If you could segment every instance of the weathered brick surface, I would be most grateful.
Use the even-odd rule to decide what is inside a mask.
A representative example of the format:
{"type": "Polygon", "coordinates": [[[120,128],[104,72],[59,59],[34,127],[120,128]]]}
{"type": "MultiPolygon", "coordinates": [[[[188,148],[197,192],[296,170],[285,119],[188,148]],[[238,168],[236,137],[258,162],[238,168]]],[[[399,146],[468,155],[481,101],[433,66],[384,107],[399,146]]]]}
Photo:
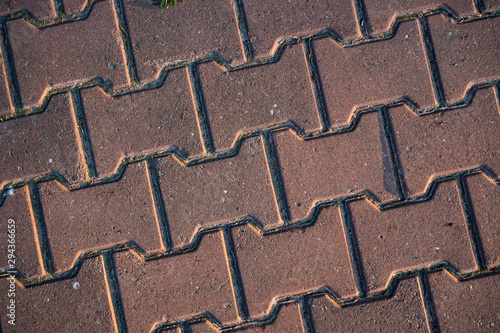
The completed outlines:
{"type": "Polygon", "coordinates": [[[500,264],[500,247],[498,246],[500,239],[500,224],[497,222],[500,221],[500,186],[493,183],[488,179],[481,175],[474,175],[466,178],[466,183],[473,213],[479,234],[486,266],[494,266],[500,264]]]}
{"type": "Polygon", "coordinates": [[[366,282],[370,290],[383,289],[388,281],[392,271],[402,271],[408,268],[421,266],[445,260],[461,271],[467,271],[474,270],[475,264],[472,250],[457,188],[454,182],[446,182],[439,184],[431,200],[421,203],[379,211],[366,200],[356,201],[349,204],[353,223],[359,245],[360,255],[364,269],[366,282]],[[398,253],[398,257],[390,257],[390,253],[398,253]]]}
{"type": "Polygon", "coordinates": [[[227,0],[222,1],[212,0],[208,2],[203,0],[191,0],[174,7],[170,7],[167,11],[162,11],[147,2],[125,1],[124,6],[130,33],[130,37],[139,76],[142,81],[154,77],[161,66],[167,62],[177,60],[202,56],[214,52],[218,53],[229,62],[243,59],[243,53],[233,6],[231,1],[227,0]]]}
{"type": "Polygon", "coordinates": [[[24,107],[38,104],[46,89],[50,87],[63,85],[69,82],[91,79],[98,76],[114,86],[119,86],[127,83],[120,43],[117,37],[117,28],[112,6],[109,1],[95,3],[91,12],[87,19],[68,24],[57,25],[40,30],[35,28],[22,19],[7,22],[8,32],[17,79],[21,97],[24,107]]]}
{"type": "Polygon", "coordinates": [[[352,1],[340,1],[336,3],[328,2],[310,2],[294,1],[290,2],[285,0],[264,2],[263,1],[244,1],[244,8],[248,24],[249,35],[254,51],[256,57],[272,55],[274,48],[279,41],[284,38],[296,37],[314,33],[327,29],[331,29],[337,36],[344,40],[354,39],[359,36],[354,7],[352,1]]]}
{"type": "Polygon", "coordinates": [[[330,39],[319,39],[313,43],[319,70],[319,76],[324,92],[327,111],[332,126],[347,123],[355,107],[367,106],[382,103],[386,103],[407,96],[421,107],[428,107],[435,104],[433,92],[418,25],[416,21],[402,22],[393,38],[388,40],[342,48],[330,39]]]}
{"type": "Polygon", "coordinates": [[[97,88],[82,90],[82,100],[98,175],[113,173],[119,162],[125,156],[172,146],[177,146],[185,155],[194,155],[202,153],[202,149],[195,111],[190,92],[187,75],[185,69],[170,71],[162,88],[137,93],[124,95],[117,98],[111,98],[97,88]]]}
{"type": "Polygon", "coordinates": [[[148,252],[161,248],[160,237],[145,164],[143,163],[129,165],[120,181],[73,191],[68,191],[54,181],[40,184],[40,195],[50,248],[55,268],[59,270],[65,270],[71,268],[80,251],[98,248],[103,248],[131,240],[137,243],[139,247],[148,252]]]}
{"type": "Polygon", "coordinates": [[[391,169],[390,160],[386,148],[386,143],[383,132],[383,128],[379,121],[377,113],[369,113],[362,116],[356,128],[351,132],[328,136],[308,141],[301,140],[290,131],[277,132],[273,137],[291,219],[296,220],[306,217],[315,200],[340,196],[365,189],[376,195],[380,200],[385,201],[392,198],[396,195],[396,189],[391,169]]]}
{"type": "Polygon", "coordinates": [[[144,263],[128,252],[115,255],[118,280],[125,317],[129,332],[145,332],[151,330],[155,323],[170,321],[202,313],[208,311],[221,322],[236,321],[236,311],[232,292],[230,279],[220,233],[205,235],[196,250],[182,255],[156,260],[144,263]]]}
{"type": "Polygon", "coordinates": [[[20,272],[23,276],[28,277],[42,274],[38,257],[37,246],[35,235],[34,226],[31,213],[31,206],[28,189],[24,187],[21,188],[11,189],[11,192],[5,198],[3,203],[0,207],[0,215],[2,218],[0,221],[0,227],[2,231],[0,234],[0,251],[3,255],[0,259],[0,269],[9,268],[10,264],[14,264],[16,270],[20,272]],[[8,232],[9,224],[14,224],[13,233],[14,241],[9,241],[8,232]],[[8,253],[15,255],[14,262],[9,262],[8,253]],[[7,247],[11,243],[16,247],[7,247]],[[14,220],[14,223],[9,223],[10,219],[14,220]],[[8,249],[15,250],[9,253],[8,249]]]}
{"type": "Polygon", "coordinates": [[[301,128],[306,131],[311,131],[320,127],[318,114],[316,108],[305,57],[301,45],[297,45],[286,49],[277,63],[230,72],[226,72],[214,62],[200,64],[200,79],[203,90],[208,117],[215,147],[221,149],[231,146],[238,132],[260,127],[266,127],[287,121],[293,121],[301,128]]]}
{"type": "Polygon", "coordinates": [[[202,226],[208,226],[249,215],[253,217],[266,226],[279,223],[279,218],[274,199],[272,186],[266,163],[264,150],[260,139],[252,138],[244,141],[238,154],[234,157],[210,163],[186,167],[171,157],[158,160],[157,164],[160,177],[160,183],[173,244],[177,246],[189,242],[196,229],[202,226]]]}
{"type": "Polygon", "coordinates": [[[470,332],[492,332],[497,330],[500,323],[498,316],[500,312],[500,294],[497,292],[500,281],[500,275],[498,274],[464,282],[458,282],[450,276],[444,272],[437,273],[428,275],[428,278],[437,319],[442,332],[455,332],[459,331],[470,332]]]}
{"type": "Polygon", "coordinates": [[[83,178],[82,165],[75,130],[71,108],[67,94],[52,96],[45,112],[27,117],[0,122],[0,163],[2,170],[0,177],[0,183],[45,173],[54,170],[63,175],[68,181],[73,182],[83,178]]]}
{"type": "Polygon", "coordinates": [[[325,297],[311,299],[311,309],[312,319],[316,332],[348,331],[349,332],[367,329],[374,331],[392,331],[396,332],[405,331],[427,332],[426,319],[418,284],[415,278],[401,281],[395,293],[391,298],[359,305],[340,308],[325,297]]]}
{"type": "Polygon", "coordinates": [[[459,17],[475,14],[474,6],[472,1],[464,0],[453,0],[449,1],[435,0],[419,0],[408,2],[409,1],[385,0],[365,0],[364,3],[366,11],[367,26],[368,26],[371,33],[381,33],[387,31],[390,27],[391,24],[397,16],[402,16],[440,7],[446,8],[459,17]]]}
{"type": "Polygon", "coordinates": [[[3,59],[0,58],[0,115],[10,113],[11,106],[10,104],[7,86],[5,75],[3,67],[3,59]]]}
{"type": "Polygon", "coordinates": [[[500,118],[498,106],[492,89],[478,90],[469,106],[440,113],[435,113],[423,116],[417,116],[405,107],[397,107],[389,111],[393,127],[394,135],[405,184],[405,191],[409,195],[425,191],[427,182],[432,175],[450,173],[457,170],[471,168],[478,165],[484,165],[488,167],[497,175],[500,170],[500,157],[498,147],[500,136],[498,129],[500,118]]]}
{"type": "Polygon", "coordinates": [[[326,287],[341,296],[354,295],[356,291],[340,216],[338,208],[334,206],[322,210],[315,224],[307,229],[291,231],[272,235],[260,236],[246,226],[233,229],[233,235],[244,291],[248,304],[249,313],[251,317],[261,316],[268,311],[273,298],[292,293],[299,293],[326,287]]]}
{"type": "Polygon", "coordinates": [[[484,81],[498,79],[500,75],[500,19],[496,18],[474,21],[458,25],[451,22],[441,15],[435,15],[428,18],[430,33],[436,56],[436,60],[444,92],[444,96],[448,102],[453,102],[462,98],[469,84],[484,81]]]}
{"type": "Polygon", "coordinates": [[[23,332],[44,331],[67,332],[110,332],[114,330],[101,260],[96,257],[85,262],[75,277],[53,283],[23,289],[17,284],[14,298],[8,298],[7,294],[10,284],[8,280],[4,278],[0,280],[0,291],[2,296],[0,300],[0,322],[5,332],[23,332]],[[16,312],[16,321],[14,327],[7,323],[7,302],[15,298],[16,312]]]}
{"type": "Polygon", "coordinates": [[[54,15],[52,1],[48,0],[0,0],[0,16],[6,15],[24,9],[30,12],[34,17],[38,19],[43,19],[55,16],[54,15]]]}
{"type": "Polygon", "coordinates": [[[483,11],[489,12],[490,11],[494,11],[500,9],[500,2],[499,4],[497,0],[483,0],[483,11]]]}
{"type": "Polygon", "coordinates": [[[84,8],[88,1],[84,0],[63,0],[62,3],[64,7],[64,10],[66,14],[76,14],[82,12],[83,8],[84,8]]]}

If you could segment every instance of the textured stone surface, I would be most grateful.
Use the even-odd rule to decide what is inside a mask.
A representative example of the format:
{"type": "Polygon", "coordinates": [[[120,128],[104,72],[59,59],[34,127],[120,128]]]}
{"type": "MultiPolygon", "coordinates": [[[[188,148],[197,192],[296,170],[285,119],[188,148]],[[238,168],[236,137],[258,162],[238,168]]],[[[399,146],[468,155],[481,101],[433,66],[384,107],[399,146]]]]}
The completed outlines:
{"type": "Polygon", "coordinates": [[[54,13],[52,3],[50,0],[0,0],[0,14],[1,16],[9,14],[24,9],[30,12],[35,18],[40,19],[48,18],[54,16],[54,13]]]}
{"type": "Polygon", "coordinates": [[[435,104],[433,92],[417,21],[403,22],[399,27],[394,37],[388,40],[342,48],[329,39],[319,39],[313,43],[318,64],[319,74],[323,89],[329,118],[332,126],[347,123],[356,107],[360,107],[389,102],[407,96],[421,107],[428,107],[435,104]],[[398,70],[404,67],[404,71],[398,70]]]}
{"type": "Polygon", "coordinates": [[[204,98],[215,147],[221,149],[231,146],[238,132],[260,127],[266,127],[287,121],[294,121],[302,130],[311,131],[320,127],[318,114],[316,108],[305,57],[301,46],[297,45],[286,49],[277,63],[230,72],[226,72],[214,62],[200,64],[200,79],[204,94],[204,98]]]}
{"type": "Polygon", "coordinates": [[[157,7],[145,1],[125,0],[124,4],[132,46],[140,79],[145,80],[154,77],[158,70],[164,64],[170,61],[201,56],[215,51],[228,61],[243,59],[243,54],[235,15],[231,1],[227,0],[220,1],[216,0],[196,0],[186,1],[174,7],[169,7],[167,11],[162,11],[157,7]]]}
{"type": "Polygon", "coordinates": [[[129,165],[120,181],[89,188],[72,191],[67,191],[54,181],[40,184],[40,194],[50,248],[56,269],[61,270],[69,269],[80,252],[96,248],[102,248],[132,240],[146,252],[161,248],[160,238],[151,194],[148,182],[146,167],[143,163],[129,165]]]}
{"type": "Polygon", "coordinates": [[[18,84],[22,101],[24,106],[37,105],[47,88],[64,85],[65,83],[91,79],[97,76],[101,77],[109,84],[116,86],[124,85],[127,81],[120,43],[117,37],[117,29],[112,7],[109,2],[96,2],[93,7],[88,19],[68,24],[57,25],[40,30],[36,29],[24,20],[9,21],[7,27],[18,84]]]}
{"type": "Polygon", "coordinates": [[[186,72],[182,69],[169,72],[164,85],[160,88],[133,94],[124,95],[115,99],[106,95],[98,88],[87,89],[82,91],[82,99],[94,156],[98,174],[106,174],[113,173],[121,159],[126,156],[176,145],[185,155],[201,154],[202,150],[194,106],[190,94],[190,89],[186,72]]]}
{"type": "Polygon", "coordinates": [[[311,313],[316,332],[349,331],[349,332],[368,329],[372,331],[398,331],[427,332],[426,320],[418,285],[415,279],[401,281],[395,293],[391,298],[355,306],[351,306],[340,308],[325,297],[311,299],[311,313]]]}
{"type": "Polygon", "coordinates": [[[74,127],[68,94],[52,96],[45,112],[31,116],[0,122],[0,163],[2,170],[0,177],[0,183],[45,173],[54,170],[63,175],[68,181],[73,182],[83,178],[81,159],[74,127]]]}
{"type": "Polygon", "coordinates": [[[120,253],[116,255],[117,275],[126,320],[129,332],[142,332],[149,331],[155,323],[176,319],[180,317],[187,317],[207,311],[223,322],[236,320],[236,312],[221,237],[217,232],[205,236],[195,251],[177,256],[166,258],[145,263],[140,261],[130,253],[120,253]]]}
{"type": "Polygon", "coordinates": [[[440,7],[446,8],[450,10],[459,17],[475,14],[473,2],[466,0],[450,0],[446,1],[438,0],[417,0],[409,2],[410,1],[384,0],[365,0],[364,2],[366,11],[367,22],[370,32],[375,33],[381,33],[387,31],[396,17],[424,11],[440,7]]]}
{"type": "Polygon", "coordinates": [[[336,197],[365,189],[376,195],[379,199],[384,201],[393,197],[396,193],[395,183],[392,178],[391,163],[384,146],[386,146],[382,125],[380,125],[377,113],[370,113],[362,116],[356,128],[351,132],[328,136],[304,142],[289,131],[278,132],[273,137],[290,214],[291,220],[298,220],[306,216],[315,200],[336,197]]]}
{"type": "Polygon", "coordinates": [[[497,222],[500,221],[500,186],[493,183],[482,175],[476,175],[465,178],[474,216],[480,236],[480,240],[483,250],[484,258],[486,266],[494,266],[500,264],[500,247],[498,246],[500,239],[500,224],[497,222]]]}
{"type": "Polygon", "coordinates": [[[428,18],[430,33],[436,56],[436,60],[444,92],[444,96],[448,102],[453,102],[462,98],[468,86],[473,83],[498,79],[500,75],[500,18],[494,18],[476,21],[458,25],[451,22],[439,14],[428,18]]]}
{"type": "Polygon", "coordinates": [[[189,242],[196,229],[202,226],[208,226],[238,218],[250,215],[264,225],[270,225],[278,223],[279,219],[274,198],[272,186],[267,167],[263,148],[259,138],[250,138],[244,142],[238,154],[234,157],[215,162],[187,167],[180,165],[177,161],[170,157],[158,160],[158,169],[160,177],[160,183],[166,210],[169,227],[174,245],[182,245],[189,242]]]}
{"type": "Polygon", "coordinates": [[[253,0],[244,2],[244,8],[248,24],[249,35],[251,40],[256,57],[272,55],[275,46],[281,39],[286,38],[301,36],[318,32],[326,29],[330,29],[339,37],[344,40],[354,39],[353,38],[359,37],[354,8],[352,1],[340,1],[336,3],[324,1],[299,1],[295,0],[291,1],[282,0],[276,1],[263,1],[253,0]]]}
{"type": "Polygon", "coordinates": [[[393,127],[395,141],[405,183],[405,192],[409,195],[425,191],[427,182],[432,175],[443,174],[480,165],[488,166],[496,175],[500,172],[500,153],[499,149],[500,135],[498,128],[500,120],[499,110],[492,89],[478,90],[469,106],[440,113],[435,113],[423,116],[417,116],[405,107],[397,107],[389,111],[393,127]]]}
{"type": "Polygon", "coordinates": [[[10,270],[10,264],[14,265],[16,270],[26,277],[40,275],[41,269],[38,256],[36,239],[31,212],[31,205],[29,197],[29,190],[25,187],[20,188],[11,189],[10,194],[6,196],[3,203],[0,207],[0,215],[2,218],[0,221],[0,227],[2,231],[0,234],[0,251],[5,254],[0,258],[0,269],[7,268],[10,270]],[[13,261],[9,261],[8,254],[14,255],[13,261]],[[13,236],[9,237],[8,230],[12,229],[13,236]],[[15,247],[7,247],[12,243],[15,247]],[[9,227],[12,223],[15,227],[9,227]],[[12,220],[15,222],[8,222],[12,220]],[[12,252],[7,250],[13,250],[12,252]]]}
{"type": "Polygon", "coordinates": [[[3,61],[0,57],[0,111],[0,115],[9,113],[11,112],[9,112],[11,108],[9,94],[8,96],[7,84],[4,71],[2,67],[3,65],[3,61]]]}
{"type": "MultiPolygon", "coordinates": [[[[112,332],[114,328],[104,278],[102,263],[99,258],[93,258],[85,262],[75,277],[57,282],[24,289],[17,285],[15,289],[15,297],[10,298],[3,295],[0,301],[0,321],[3,329],[10,333],[13,326],[7,323],[7,304],[10,300],[15,299],[16,313],[15,332],[30,332],[34,329],[42,331],[51,330],[58,332],[76,332],[80,333],[93,332],[112,332]],[[51,318],[50,323],[46,319],[51,318]]],[[[0,280],[0,292],[6,296],[10,285],[9,281],[4,278],[0,280]]]]}
{"type": "Polygon", "coordinates": [[[250,316],[254,317],[267,313],[273,298],[292,293],[300,293],[325,287],[342,296],[357,294],[353,278],[338,208],[334,206],[322,210],[315,225],[303,230],[296,230],[284,233],[260,236],[251,229],[245,226],[233,229],[233,237],[242,278],[242,282],[248,305],[250,316]]]}
{"type": "Polygon", "coordinates": [[[417,267],[445,260],[461,271],[469,271],[475,268],[474,258],[467,231],[467,227],[463,214],[460,199],[454,182],[439,183],[432,200],[417,204],[379,211],[364,200],[350,203],[351,214],[358,241],[367,284],[370,290],[383,289],[388,281],[392,271],[402,271],[413,267],[417,267]],[[391,256],[391,253],[398,253],[398,256],[391,256]]]}
{"type": "Polygon", "coordinates": [[[493,332],[497,330],[500,323],[498,316],[500,309],[500,297],[499,293],[495,292],[500,282],[500,275],[498,274],[478,279],[470,280],[463,282],[458,282],[450,276],[444,272],[439,272],[428,276],[436,312],[436,316],[442,332],[455,332],[459,331],[476,332],[493,332]]]}

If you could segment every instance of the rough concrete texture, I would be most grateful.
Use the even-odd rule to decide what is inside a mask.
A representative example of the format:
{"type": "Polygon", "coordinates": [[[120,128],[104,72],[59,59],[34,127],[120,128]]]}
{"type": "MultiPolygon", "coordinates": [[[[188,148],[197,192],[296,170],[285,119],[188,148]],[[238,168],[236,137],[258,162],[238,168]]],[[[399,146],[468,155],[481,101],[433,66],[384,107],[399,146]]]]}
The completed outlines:
{"type": "Polygon", "coordinates": [[[194,332],[494,332],[499,330],[500,224],[500,3],[496,0],[389,0],[302,1],[210,0],[185,0],[161,10],[158,0],[0,0],[0,332],[194,332]]]}

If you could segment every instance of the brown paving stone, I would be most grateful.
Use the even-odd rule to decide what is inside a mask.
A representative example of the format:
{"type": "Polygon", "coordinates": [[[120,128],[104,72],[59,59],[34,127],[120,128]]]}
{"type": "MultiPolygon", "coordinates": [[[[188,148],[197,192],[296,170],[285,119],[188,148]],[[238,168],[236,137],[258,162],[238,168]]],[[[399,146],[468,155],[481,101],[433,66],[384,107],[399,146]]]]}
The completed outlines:
{"type": "Polygon", "coordinates": [[[11,109],[8,92],[3,65],[3,60],[0,56],[0,115],[10,113],[10,109],[11,109]]]}
{"type": "Polygon", "coordinates": [[[311,131],[320,127],[318,114],[316,108],[305,57],[301,45],[286,48],[282,56],[277,63],[231,72],[226,72],[214,62],[200,64],[200,79],[202,84],[205,102],[215,147],[221,149],[232,146],[238,131],[258,127],[265,127],[291,120],[304,130],[311,131]]]}
{"type": "Polygon", "coordinates": [[[175,60],[201,56],[215,51],[228,61],[243,59],[243,53],[232,3],[228,0],[219,1],[193,0],[182,3],[165,11],[156,6],[144,1],[125,0],[124,4],[133,50],[140,79],[144,80],[152,78],[164,63],[175,60]]]}
{"type": "Polygon", "coordinates": [[[428,275],[429,282],[438,323],[442,332],[494,332],[498,331],[500,324],[500,295],[499,291],[500,279],[500,275],[498,274],[464,282],[458,282],[450,276],[444,272],[437,273],[428,275]]]}
{"type": "Polygon", "coordinates": [[[209,312],[222,322],[235,322],[237,318],[233,295],[221,237],[220,233],[212,233],[203,237],[199,246],[195,251],[175,256],[147,262],[142,262],[130,253],[120,253],[115,255],[118,279],[122,302],[129,332],[148,332],[154,324],[160,322],[177,320],[205,312],[209,312]]]}
{"type": "Polygon", "coordinates": [[[54,17],[54,12],[52,4],[52,1],[48,0],[0,0],[0,16],[9,14],[24,9],[28,10],[35,18],[40,19],[54,17]]]}
{"type": "Polygon", "coordinates": [[[384,103],[406,96],[413,100],[421,107],[427,107],[435,104],[431,82],[426,62],[418,26],[416,21],[410,21],[401,23],[394,37],[390,39],[346,48],[342,48],[330,39],[321,39],[314,42],[314,46],[327,109],[330,120],[332,126],[347,123],[355,107],[384,103]]]}
{"type": "Polygon", "coordinates": [[[483,255],[487,266],[494,266],[500,264],[500,249],[499,245],[500,237],[500,186],[494,184],[485,177],[481,175],[474,175],[466,178],[466,182],[471,203],[479,233],[483,249],[483,255]]]}
{"type": "Polygon", "coordinates": [[[290,294],[296,294],[326,286],[334,292],[342,296],[352,295],[356,293],[348,251],[346,244],[338,207],[332,206],[322,210],[317,221],[313,226],[303,230],[297,230],[264,236],[260,236],[247,226],[237,227],[232,230],[244,291],[248,305],[249,312],[251,317],[257,317],[268,312],[273,298],[290,294]]]}
{"type": "Polygon", "coordinates": [[[500,121],[499,110],[496,103],[492,89],[484,89],[478,91],[474,97],[470,106],[439,113],[435,113],[423,116],[418,116],[405,107],[397,107],[389,110],[392,122],[399,159],[406,184],[405,192],[409,195],[424,192],[428,181],[431,176],[437,174],[445,174],[462,169],[466,169],[482,164],[492,169],[496,175],[500,172],[500,158],[498,146],[500,139],[500,133],[497,128],[500,121]]]}
{"type": "Polygon", "coordinates": [[[152,198],[148,182],[146,167],[144,163],[129,165],[124,175],[119,181],[69,192],[54,181],[40,184],[40,194],[50,248],[56,269],[61,270],[69,269],[80,251],[98,248],[103,248],[130,240],[134,241],[146,252],[161,248],[160,239],[152,198]]]}
{"type": "MultiPolygon", "coordinates": [[[[114,330],[101,259],[95,258],[85,261],[75,278],[54,282],[24,289],[17,285],[15,298],[16,304],[16,319],[15,332],[77,332],[86,333],[113,332],[114,330]]],[[[13,326],[7,324],[6,310],[6,302],[13,298],[6,298],[9,283],[7,279],[0,279],[1,300],[0,315],[1,326],[10,333],[13,326]]]]}
{"type": "Polygon", "coordinates": [[[97,2],[94,6],[88,18],[77,22],[59,25],[39,30],[22,20],[9,21],[7,25],[10,43],[23,105],[28,106],[38,104],[40,99],[44,94],[44,90],[49,87],[62,85],[68,82],[90,79],[98,76],[103,78],[109,84],[116,86],[124,85],[128,82],[123,64],[123,57],[117,37],[117,30],[112,5],[108,2],[97,2]]]}
{"type": "Polygon", "coordinates": [[[409,2],[408,1],[386,0],[365,0],[364,3],[365,4],[366,16],[369,29],[372,33],[381,33],[387,31],[394,20],[397,16],[402,16],[406,14],[416,13],[439,7],[444,7],[451,10],[456,16],[461,17],[475,14],[473,2],[468,0],[450,0],[446,1],[438,0],[417,0],[409,2]]]}
{"type": "Polygon", "coordinates": [[[88,2],[87,0],[64,0],[62,1],[64,8],[64,10],[66,14],[76,14],[81,13],[85,6],[88,2]]]}
{"type": "Polygon", "coordinates": [[[437,63],[444,91],[444,96],[447,102],[453,102],[462,98],[470,83],[486,81],[500,78],[500,18],[485,19],[459,25],[451,22],[440,15],[428,17],[428,23],[435,51],[437,63]]]}
{"type": "Polygon", "coordinates": [[[383,289],[389,280],[391,272],[419,267],[444,260],[449,262],[460,271],[469,271],[475,269],[475,263],[460,200],[455,182],[439,183],[432,199],[425,202],[380,211],[365,200],[356,201],[349,204],[353,224],[356,231],[357,240],[367,283],[370,290],[383,289]]]}
{"type": "MultiPolygon", "coordinates": [[[[290,304],[281,305],[275,321],[270,324],[262,326],[243,328],[245,329],[235,330],[235,332],[250,333],[279,333],[283,332],[296,333],[303,333],[302,325],[302,321],[299,310],[298,304],[294,303],[290,304]]],[[[199,323],[190,326],[191,332],[189,333],[210,333],[219,332],[208,323],[199,323]]]]}
{"type": "Polygon", "coordinates": [[[124,156],[147,151],[156,150],[174,145],[181,149],[183,153],[191,155],[201,153],[202,149],[195,111],[190,93],[187,75],[185,69],[181,69],[170,72],[162,88],[122,96],[115,99],[108,96],[98,88],[86,89],[82,91],[82,99],[98,174],[106,174],[113,173],[118,164],[124,156]]]}
{"type": "Polygon", "coordinates": [[[0,164],[2,168],[0,183],[26,177],[44,173],[54,170],[62,174],[68,181],[73,182],[83,178],[82,167],[71,111],[68,94],[53,96],[46,109],[43,113],[7,121],[0,123],[0,164]]]}
{"type": "Polygon", "coordinates": [[[421,297],[416,279],[412,279],[400,281],[397,289],[392,297],[374,302],[340,308],[325,297],[311,299],[310,304],[312,319],[316,332],[365,332],[369,331],[374,332],[378,331],[403,332],[427,332],[426,320],[421,297]]]}
{"type": "Polygon", "coordinates": [[[492,11],[500,9],[500,3],[497,1],[499,0],[483,0],[484,11],[489,12],[487,11],[492,11]]]}
{"type": "Polygon", "coordinates": [[[158,169],[160,177],[160,183],[166,210],[168,222],[174,245],[182,245],[188,243],[196,229],[201,226],[208,226],[240,217],[250,215],[266,226],[278,223],[279,219],[262,144],[258,138],[251,138],[244,141],[239,152],[235,157],[188,167],[183,166],[171,157],[158,160],[158,169]]]}
{"type": "Polygon", "coordinates": [[[303,218],[307,215],[315,200],[340,196],[355,191],[365,189],[370,191],[383,201],[393,198],[396,193],[395,183],[392,178],[391,163],[384,148],[386,144],[381,126],[378,122],[377,113],[369,113],[362,116],[356,128],[351,132],[328,136],[307,141],[301,140],[290,131],[283,131],[274,135],[274,141],[291,219],[296,220],[303,218]]]}
{"type": "Polygon", "coordinates": [[[295,0],[291,1],[282,0],[278,1],[245,1],[244,6],[250,38],[256,57],[260,57],[273,54],[274,46],[280,39],[290,37],[297,37],[321,31],[328,28],[333,30],[335,34],[344,40],[354,39],[359,36],[354,9],[352,1],[338,1],[334,3],[326,1],[299,1],[295,0]]]}
{"type": "Polygon", "coordinates": [[[27,277],[41,274],[40,264],[38,259],[38,255],[34,229],[31,214],[31,204],[29,200],[29,193],[26,187],[11,189],[11,194],[7,195],[4,202],[0,207],[0,231],[0,245],[1,243],[0,252],[4,255],[0,257],[0,268],[7,268],[13,262],[8,262],[8,249],[13,249],[15,258],[15,267],[23,276],[27,277]],[[8,247],[9,243],[8,231],[11,224],[16,226],[10,229],[14,230],[14,248],[8,247]],[[16,222],[9,223],[10,218],[16,222]]]}

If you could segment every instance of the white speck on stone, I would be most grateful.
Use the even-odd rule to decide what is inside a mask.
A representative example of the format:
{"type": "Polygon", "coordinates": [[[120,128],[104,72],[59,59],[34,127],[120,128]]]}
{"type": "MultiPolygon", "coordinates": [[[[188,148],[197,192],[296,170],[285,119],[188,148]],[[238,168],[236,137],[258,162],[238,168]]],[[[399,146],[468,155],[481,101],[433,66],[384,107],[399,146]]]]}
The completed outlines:
{"type": "Polygon", "coordinates": [[[226,194],[229,192],[226,190],[222,191],[226,194]]]}
{"type": "Polygon", "coordinates": [[[471,291],[473,289],[473,285],[471,285],[470,288],[471,291]]]}
{"type": "Polygon", "coordinates": [[[6,193],[6,195],[14,195],[14,188],[12,187],[10,187],[6,193]]]}
{"type": "Polygon", "coordinates": [[[45,299],[46,302],[49,302],[50,300],[47,296],[45,299]]]}
{"type": "Polygon", "coordinates": [[[273,108],[276,108],[277,106],[277,104],[275,104],[274,103],[273,108]]]}
{"type": "Polygon", "coordinates": [[[48,161],[50,163],[52,163],[53,161],[50,157],[48,161]]]}
{"type": "Polygon", "coordinates": [[[452,32],[448,32],[447,36],[449,39],[452,35],[452,32]]]}
{"type": "Polygon", "coordinates": [[[409,36],[408,35],[407,33],[405,36],[405,37],[407,40],[409,36]]]}
{"type": "Polygon", "coordinates": [[[271,109],[270,112],[271,115],[274,115],[274,109],[271,109]]]}
{"type": "Polygon", "coordinates": [[[437,251],[441,249],[438,247],[435,248],[436,252],[437,251]]]}
{"type": "Polygon", "coordinates": [[[224,203],[226,202],[225,198],[221,198],[221,201],[219,202],[224,203]]]}
{"type": "Polygon", "coordinates": [[[73,284],[73,288],[76,290],[77,288],[78,290],[80,286],[79,282],[74,282],[73,284]]]}

